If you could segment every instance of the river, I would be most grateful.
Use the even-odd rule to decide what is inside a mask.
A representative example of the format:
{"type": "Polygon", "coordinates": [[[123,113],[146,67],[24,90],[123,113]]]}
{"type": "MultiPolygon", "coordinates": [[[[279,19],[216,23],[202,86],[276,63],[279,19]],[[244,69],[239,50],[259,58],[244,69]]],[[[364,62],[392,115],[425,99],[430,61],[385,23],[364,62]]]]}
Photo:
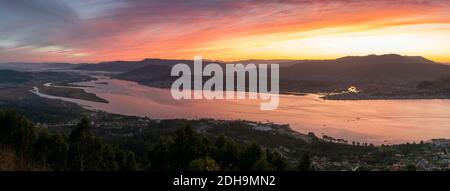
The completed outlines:
{"type": "Polygon", "coordinates": [[[80,104],[86,108],[124,115],[146,116],[156,119],[186,118],[190,119],[201,118],[227,119],[231,120],[240,119],[265,122],[272,122],[282,124],[289,124],[293,130],[303,133],[313,132],[318,136],[326,135],[351,141],[367,142],[377,144],[388,144],[427,140],[434,138],[450,138],[450,100],[370,100],[344,101],[324,100],[318,95],[311,94],[306,96],[288,95],[280,95],[280,104],[277,110],[269,111],[260,111],[260,100],[173,100],[169,89],[152,88],[128,81],[99,77],[98,81],[80,82],[75,84],[84,86],[85,91],[89,92],[109,101],[109,103],[101,103],[46,95],[38,92],[37,87],[33,92],[42,97],[53,99],[59,99],[80,104]]]}

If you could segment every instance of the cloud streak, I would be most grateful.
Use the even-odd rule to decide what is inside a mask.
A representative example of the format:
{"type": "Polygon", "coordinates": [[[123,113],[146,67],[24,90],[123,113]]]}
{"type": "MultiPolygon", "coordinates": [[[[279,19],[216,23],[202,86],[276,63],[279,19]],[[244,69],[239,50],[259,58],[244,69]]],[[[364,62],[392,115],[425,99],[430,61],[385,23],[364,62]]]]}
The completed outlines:
{"type": "MultiPolygon", "coordinates": [[[[236,1],[228,0],[199,0],[195,1],[183,0],[155,0],[151,1],[131,0],[102,0],[98,1],[88,0],[73,1],[67,0],[0,0],[0,62],[11,61],[47,61],[92,62],[108,60],[136,60],[148,57],[179,58],[190,58],[195,55],[202,55],[216,59],[243,59],[256,56],[254,49],[259,47],[267,47],[280,41],[293,40],[325,34],[316,31],[323,31],[327,29],[346,28],[331,32],[351,32],[410,25],[437,24],[450,24],[448,12],[450,8],[448,1],[420,0],[387,1],[379,0],[366,1],[322,0],[299,0],[260,1],[252,0],[236,1]]],[[[298,58],[312,56],[300,53],[293,53],[287,57],[298,58]]],[[[322,57],[335,56],[325,53],[322,57]]],[[[286,57],[286,55],[272,55],[276,57],[286,57]]],[[[322,56],[318,52],[317,57],[322,56]]]]}

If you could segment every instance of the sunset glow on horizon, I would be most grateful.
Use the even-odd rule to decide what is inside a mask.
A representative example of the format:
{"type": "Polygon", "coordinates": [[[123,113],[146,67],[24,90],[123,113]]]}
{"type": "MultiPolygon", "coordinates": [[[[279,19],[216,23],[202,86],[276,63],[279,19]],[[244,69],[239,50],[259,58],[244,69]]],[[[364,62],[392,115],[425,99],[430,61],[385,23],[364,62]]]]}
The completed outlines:
{"type": "Polygon", "coordinates": [[[331,59],[350,55],[387,54],[391,53],[422,56],[438,62],[450,63],[450,2],[433,0],[407,0],[391,1],[379,0],[357,1],[328,0],[232,1],[228,0],[216,1],[203,0],[195,1],[174,0],[170,1],[159,0],[149,1],[123,0],[76,1],[66,0],[56,0],[10,1],[0,0],[0,62],[95,62],[115,60],[140,60],[146,58],[166,58],[191,59],[198,54],[208,59],[229,61],[251,59],[331,59]]]}

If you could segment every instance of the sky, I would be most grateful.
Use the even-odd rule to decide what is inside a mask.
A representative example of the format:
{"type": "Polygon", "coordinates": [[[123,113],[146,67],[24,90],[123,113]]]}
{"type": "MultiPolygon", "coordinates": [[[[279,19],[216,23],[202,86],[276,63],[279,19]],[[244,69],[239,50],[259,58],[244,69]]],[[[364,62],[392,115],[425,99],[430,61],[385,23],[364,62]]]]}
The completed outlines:
{"type": "Polygon", "coordinates": [[[351,55],[384,54],[393,53],[405,55],[419,55],[440,62],[450,63],[450,1],[444,0],[280,0],[147,0],[0,0],[0,62],[66,62],[79,63],[118,60],[140,60],[146,58],[164,58],[191,59],[195,56],[202,56],[208,59],[229,61],[251,59],[331,59],[351,55]]]}

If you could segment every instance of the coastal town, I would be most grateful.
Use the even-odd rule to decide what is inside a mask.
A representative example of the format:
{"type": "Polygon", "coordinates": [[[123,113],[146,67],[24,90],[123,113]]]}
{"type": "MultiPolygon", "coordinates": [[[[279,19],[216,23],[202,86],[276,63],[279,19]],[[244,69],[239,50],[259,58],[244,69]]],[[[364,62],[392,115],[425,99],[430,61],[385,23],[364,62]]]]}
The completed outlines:
{"type": "MultiPolygon", "coordinates": [[[[376,145],[368,143],[361,143],[332,137],[325,135],[318,137],[312,132],[304,134],[291,130],[288,124],[279,124],[247,121],[243,120],[226,120],[204,119],[189,120],[185,119],[153,119],[146,117],[135,117],[118,115],[97,111],[90,114],[91,125],[96,135],[106,140],[120,138],[138,140],[143,137],[151,136],[157,137],[173,131],[179,126],[190,125],[198,133],[211,137],[223,135],[242,143],[256,142],[264,147],[274,149],[289,161],[294,167],[306,153],[310,160],[311,170],[322,171],[357,171],[361,170],[368,171],[443,171],[450,170],[450,155],[448,151],[450,146],[450,139],[433,139],[424,141],[400,144],[384,145],[376,145]]],[[[65,123],[48,124],[39,122],[36,126],[55,132],[67,133],[79,122],[75,120],[65,123]]]]}

